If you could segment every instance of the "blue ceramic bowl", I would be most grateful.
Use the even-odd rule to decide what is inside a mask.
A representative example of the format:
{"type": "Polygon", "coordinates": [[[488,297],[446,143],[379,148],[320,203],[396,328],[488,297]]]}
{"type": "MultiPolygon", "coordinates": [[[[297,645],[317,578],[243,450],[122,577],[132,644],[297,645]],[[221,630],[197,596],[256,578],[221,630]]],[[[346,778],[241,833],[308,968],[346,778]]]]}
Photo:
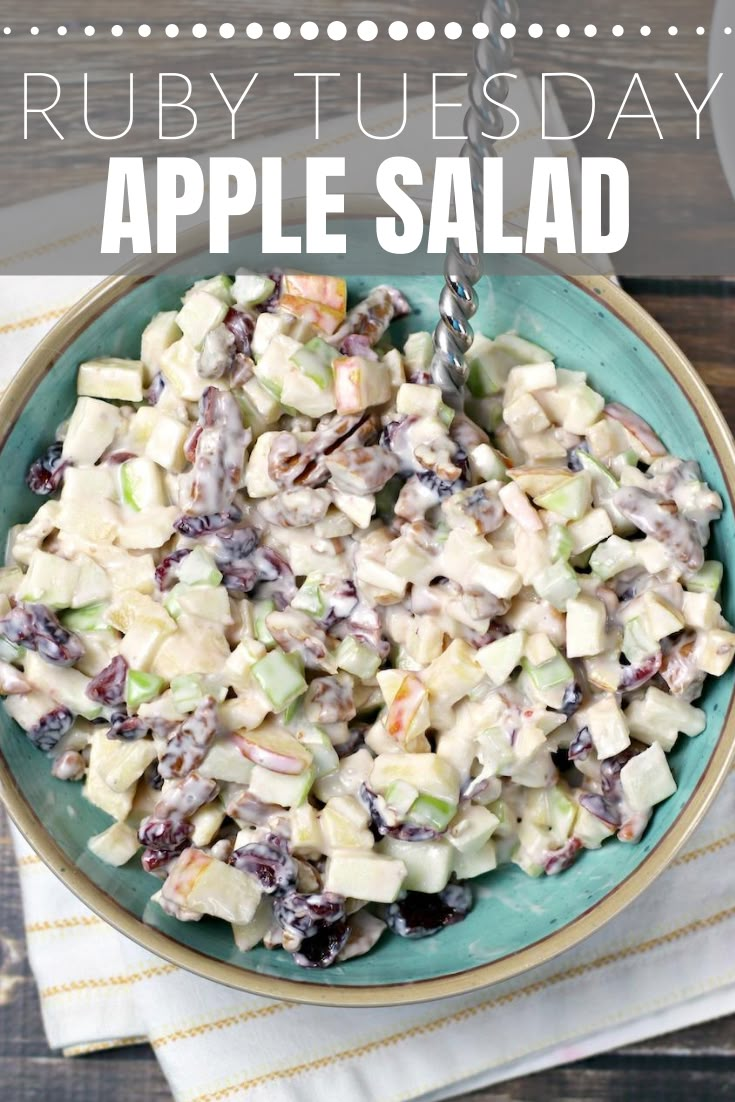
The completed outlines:
{"type": "MultiPolygon", "coordinates": [[[[671,756],[678,792],[658,808],[642,841],[633,846],[610,842],[596,852],[587,852],[563,875],[532,880],[510,865],[477,881],[477,904],[467,920],[428,939],[410,942],[387,935],[371,954],[323,972],[299,970],[288,954],[258,948],[246,954],[235,949],[228,925],[210,919],[181,925],[148,901],[157,884],[135,861],[120,869],[110,868],[87,851],[86,840],[110,824],[106,816],[83,799],[80,786],[54,780],[46,762],[0,708],[0,789],[11,815],[45,861],[93,910],[154,953],[219,982],[274,997],[346,1005],[371,1005],[415,1001],[468,991],[511,976],[552,957],[591,933],[629,902],[660,873],[701,817],[727,769],[733,751],[733,726],[730,717],[733,677],[709,680],[702,700],[709,720],[705,732],[695,739],[681,738],[671,756]]],[[[699,460],[706,480],[724,497],[724,517],[715,525],[710,554],[727,562],[735,539],[733,442],[717,408],[693,369],[657,325],[619,289],[600,277],[575,281],[531,267],[532,275],[501,276],[481,288],[477,326],[490,334],[512,328],[551,350],[560,366],[587,372],[591,384],[608,398],[630,405],[653,425],[672,453],[699,460]]],[[[0,405],[0,538],[15,523],[27,520],[39,504],[23,483],[28,463],[51,441],[55,427],[73,408],[77,364],[99,355],[138,356],[143,327],[155,311],[173,308],[194,275],[210,274],[205,260],[188,260],[150,279],[110,279],[73,309],[29,358],[0,405]]],[[[441,280],[426,276],[398,280],[416,309],[401,329],[433,328],[441,280]]],[[[349,279],[353,300],[378,280],[349,279]]],[[[725,584],[725,615],[735,621],[732,586],[725,584]]]]}

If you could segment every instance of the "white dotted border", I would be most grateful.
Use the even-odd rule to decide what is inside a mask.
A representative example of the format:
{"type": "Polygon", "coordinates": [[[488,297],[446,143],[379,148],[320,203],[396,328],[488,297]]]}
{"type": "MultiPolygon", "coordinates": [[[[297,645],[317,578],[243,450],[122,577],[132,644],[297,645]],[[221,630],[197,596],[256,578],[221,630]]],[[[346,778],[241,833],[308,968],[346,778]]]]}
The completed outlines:
{"type": "MultiPolygon", "coordinates": [[[[171,40],[189,32],[195,39],[203,39],[209,34],[229,40],[239,34],[253,40],[259,40],[265,32],[261,23],[249,22],[238,32],[232,23],[224,23],[216,28],[208,28],[204,23],[196,23],[187,30],[172,23],[166,25],[162,32],[171,40]]],[[[282,21],[276,22],[271,29],[273,37],[282,41],[296,34],[306,41],[312,41],[319,37],[321,29],[315,22],[309,20],[296,27],[282,21]]],[[[452,41],[460,39],[465,32],[461,24],[452,20],[439,29],[430,21],[420,21],[415,28],[415,36],[424,41],[430,41],[437,33],[452,41]]],[[[563,23],[546,29],[539,23],[532,23],[525,30],[531,39],[539,39],[546,33],[564,39],[569,37],[573,32],[569,25],[563,23]]],[[[109,32],[115,39],[127,34],[149,39],[154,32],[149,24],[126,27],[116,24],[109,28],[109,32]]],[[[374,20],[362,20],[355,28],[357,37],[366,43],[374,40],[382,33],[374,20]]],[[[74,28],[61,25],[55,28],[55,33],[61,37],[67,36],[70,30],[75,30],[89,38],[106,33],[106,29],[90,25],[74,28]]],[[[387,28],[387,34],[393,41],[404,41],[412,32],[404,21],[392,21],[387,28]]],[[[335,19],[323,29],[332,41],[342,41],[347,37],[348,29],[344,22],[335,19]]],[[[609,31],[615,37],[638,33],[647,38],[653,33],[649,25],[627,30],[617,23],[609,31]]],[[[26,29],[14,31],[10,26],[3,26],[2,31],[4,36],[27,33],[35,37],[40,35],[41,29],[36,25],[26,29]]],[[[478,41],[486,38],[490,32],[487,24],[479,22],[472,26],[471,33],[478,41]]],[[[499,33],[508,40],[524,30],[511,23],[504,23],[499,33]]],[[[589,38],[605,33],[592,24],[583,27],[581,33],[589,38]]],[[[666,32],[672,37],[687,33],[687,29],[671,25],[666,32]]],[[[708,29],[700,25],[693,29],[696,35],[704,36],[708,29]]],[[[723,28],[724,35],[731,35],[734,28],[727,26],[723,28]]],[[[54,28],[47,28],[49,32],[54,33],[54,28]]]]}

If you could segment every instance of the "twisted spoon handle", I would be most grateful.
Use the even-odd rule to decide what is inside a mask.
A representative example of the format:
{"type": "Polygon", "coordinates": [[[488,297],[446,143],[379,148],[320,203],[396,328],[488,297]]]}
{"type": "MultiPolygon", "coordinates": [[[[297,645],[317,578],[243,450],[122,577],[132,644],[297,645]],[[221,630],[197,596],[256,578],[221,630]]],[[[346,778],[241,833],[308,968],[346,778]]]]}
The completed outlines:
{"type": "MultiPolygon", "coordinates": [[[[483,130],[495,134],[502,133],[503,123],[501,110],[484,96],[484,82],[493,73],[510,72],[513,60],[512,41],[501,36],[500,29],[505,22],[516,23],[518,10],[515,0],[485,0],[481,18],[490,30],[488,36],[476,44],[474,54],[475,69],[469,87],[470,106],[464,118],[465,141],[461,154],[470,158],[475,219],[479,241],[482,224],[483,192],[483,161],[485,156],[498,156],[495,147],[483,134],[483,130]]],[[[475,336],[470,321],[476,312],[478,303],[475,287],[483,274],[482,253],[462,253],[454,240],[449,247],[445,263],[445,283],[439,299],[440,320],[434,332],[434,355],[432,363],[432,376],[444,393],[446,400],[455,406],[459,405],[468,369],[464,358],[475,336]]],[[[505,77],[493,84],[493,99],[503,103],[508,95],[509,83],[505,77]]]]}

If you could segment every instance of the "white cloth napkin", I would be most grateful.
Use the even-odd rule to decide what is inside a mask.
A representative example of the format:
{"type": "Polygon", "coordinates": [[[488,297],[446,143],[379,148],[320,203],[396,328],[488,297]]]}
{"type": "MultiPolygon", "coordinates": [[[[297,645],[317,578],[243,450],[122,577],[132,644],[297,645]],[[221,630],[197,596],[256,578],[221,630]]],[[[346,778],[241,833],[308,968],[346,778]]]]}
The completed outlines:
{"type": "MultiPolygon", "coordinates": [[[[735,867],[726,861],[735,845],[735,776],[731,776],[695,839],[652,889],[595,937],[544,967],[479,994],[412,1007],[369,1010],[311,1008],[250,997],[190,975],[138,948],[91,913],[50,873],[15,831],[30,962],[38,987],[49,1045],[72,1055],[142,1040],[150,1041],[178,1102],[320,1102],[327,1097],[359,1102],[438,1099],[735,1011],[735,971],[729,951],[735,931],[735,867]]],[[[0,277],[0,386],[5,384],[46,330],[95,280],[83,278],[21,279],[0,277]]],[[[75,234],[84,231],[84,203],[71,204],[63,241],[29,243],[29,247],[73,251],[75,234]]],[[[514,140],[513,157],[526,164],[539,152],[539,129],[529,124],[514,140]]],[[[519,80],[512,91],[516,108],[527,121],[538,95],[536,86],[519,80]]],[[[522,193],[509,194],[509,215],[522,222],[528,197],[522,193]]],[[[349,151],[349,133],[334,122],[327,137],[349,151]]],[[[558,142],[553,153],[570,156],[570,147],[558,142]]],[[[0,271],[9,265],[0,255],[0,271]]]]}
{"type": "Polygon", "coordinates": [[[559,958],[520,977],[475,994],[411,1007],[358,1010],[298,1006],[245,995],[186,973],[137,947],[90,913],[43,865],[15,831],[30,963],[36,979],[49,1043],[71,1055],[145,1038],[150,1042],[178,1102],[322,1102],[325,1097],[350,1102],[392,1102],[437,1099],[566,1062],[735,1011],[735,967],[731,951],[735,930],[735,774],[731,773],[707,818],[684,851],[647,892],[605,928],[559,958]]]}

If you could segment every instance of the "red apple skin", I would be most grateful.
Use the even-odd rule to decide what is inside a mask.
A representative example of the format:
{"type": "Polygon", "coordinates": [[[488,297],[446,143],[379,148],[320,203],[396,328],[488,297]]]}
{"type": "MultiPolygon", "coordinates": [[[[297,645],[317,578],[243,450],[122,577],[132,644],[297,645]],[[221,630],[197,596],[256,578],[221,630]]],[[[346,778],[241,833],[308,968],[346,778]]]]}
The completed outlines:
{"type": "Polygon", "coordinates": [[[618,403],[610,403],[604,407],[604,415],[621,423],[643,446],[653,457],[661,457],[667,454],[666,449],[649,424],[627,407],[618,403]]]}
{"type": "Polygon", "coordinates": [[[343,320],[343,313],[328,306],[296,295],[281,294],[280,305],[287,312],[310,322],[327,335],[332,335],[340,325],[343,320]]]}
{"type": "Polygon", "coordinates": [[[283,288],[286,294],[307,299],[324,305],[339,312],[344,316],[346,308],[346,282],[340,278],[308,273],[285,273],[283,280],[283,288]]]}
{"type": "MultiPolygon", "coordinates": [[[[278,736],[254,733],[239,733],[238,740],[239,748],[246,758],[259,765],[274,772],[290,775],[297,775],[303,772],[307,764],[302,756],[297,753],[289,754],[288,749],[278,748],[278,736]],[[274,743],[270,746],[263,743],[272,739],[274,743]]],[[[291,736],[285,735],[284,741],[291,736]]]]}
{"type": "Polygon", "coordinates": [[[360,382],[361,374],[364,369],[363,361],[358,357],[345,357],[336,359],[333,366],[336,403],[338,412],[342,414],[351,414],[363,412],[363,405],[360,382]]]}

